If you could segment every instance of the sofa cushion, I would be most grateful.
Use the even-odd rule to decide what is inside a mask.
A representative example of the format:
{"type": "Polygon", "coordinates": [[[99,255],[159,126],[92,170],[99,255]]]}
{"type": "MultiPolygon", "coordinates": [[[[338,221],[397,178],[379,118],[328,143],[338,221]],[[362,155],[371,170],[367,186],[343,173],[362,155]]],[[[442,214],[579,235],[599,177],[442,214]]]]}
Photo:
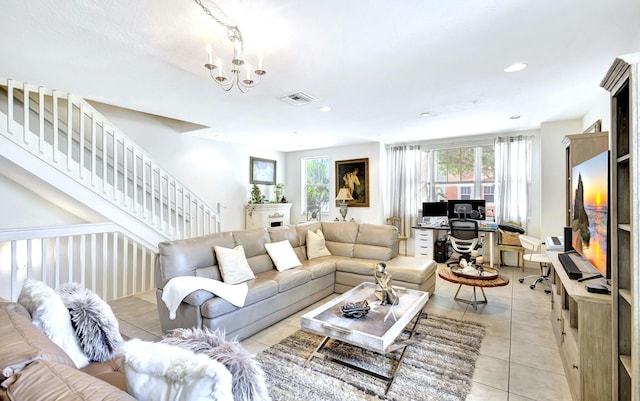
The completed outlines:
{"type": "Polygon", "coordinates": [[[288,270],[301,265],[301,263],[293,249],[290,242],[286,239],[281,241],[265,244],[265,247],[277,270],[280,271],[288,270]]]}
{"type": "Polygon", "coordinates": [[[366,276],[373,276],[373,270],[378,261],[373,260],[350,258],[341,258],[336,260],[336,271],[348,272],[366,276]]]}
{"type": "Polygon", "coordinates": [[[397,245],[395,251],[389,247],[384,247],[372,245],[354,244],[354,258],[372,259],[379,261],[387,261],[391,259],[395,256],[397,256],[397,245]]]}
{"type": "Polygon", "coordinates": [[[200,306],[206,301],[210,299],[215,297],[215,295],[208,291],[202,289],[194,291],[186,297],[181,301],[194,306],[200,306]]]}
{"type": "Polygon", "coordinates": [[[58,293],[41,281],[27,279],[24,283],[21,291],[18,297],[18,301],[30,314],[34,325],[43,332],[55,343],[66,352],[78,368],[86,366],[89,362],[89,358],[84,353],[81,347],[79,339],[72,326],[70,314],[58,293]]]}
{"type": "Polygon", "coordinates": [[[398,256],[398,231],[396,227],[389,225],[360,224],[356,242],[354,246],[354,257],[359,258],[374,259],[386,261],[398,256]]]}
{"type": "Polygon", "coordinates": [[[4,373],[7,377],[20,370],[29,363],[35,360],[49,360],[75,368],[75,364],[67,354],[32,323],[25,308],[21,304],[3,300],[0,304],[0,350],[0,372],[4,373]]]}
{"type": "Polygon", "coordinates": [[[322,230],[322,222],[304,222],[298,224],[295,226],[298,237],[299,245],[306,248],[306,239],[307,231],[315,232],[318,230],[322,230]]]}
{"type": "Polygon", "coordinates": [[[315,232],[308,230],[307,232],[306,245],[307,251],[307,255],[308,259],[313,259],[325,256],[329,256],[331,255],[330,251],[326,247],[325,239],[321,230],[317,229],[315,232]]]}
{"type": "Polygon", "coordinates": [[[242,245],[239,245],[232,249],[215,246],[214,249],[219,262],[223,281],[228,284],[238,284],[255,278],[255,276],[249,265],[245,256],[244,250],[242,245]]]}
{"type": "Polygon", "coordinates": [[[297,268],[284,271],[271,270],[271,271],[261,273],[257,276],[263,279],[272,280],[278,283],[278,291],[283,292],[308,282],[312,279],[312,273],[306,270],[297,268]]]}
{"type": "Polygon", "coordinates": [[[359,224],[354,222],[322,222],[322,231],[325,238],[325,242],[328,249],[332,255],[336,255],[350,257],[354,257],[354,246],[356,242],[359,224]]]}
{"type": "Polygon", "coordinates": [[[308,271],[312,274],[312,279],[316,279],[330,274],[334,274],[336,270],[336,266],[335,259],[331,258],[324,257],[311,260],[305,260],[300,268],[308,271]]]}
{"type": "MultiPolygon", "coordinates": [[[[418,284],[423,283],[429,275],[433,274],[437,265],[432,259],[400,256],[386,262],[387,266],[386,271],[392,275],[392,281],[400,281],[418,284]]],[[[358,259],[348,259],[344,258],[336,261],[336,267],[337,271],[373,277],[373,269],[377,262],[376,260],[358,259]]]]}
{"type": "Polygon", "coordinates": [[[271,242],[269,234],[265,227],[261,228],[238,231],[234,231],[233,234],[236,245],[243,245],[248,262],[254,273],[256,274],[273,269],[274,267],[272,260],[268,255],[264,245],[271,242]]]}
{"type": "Polygon", "coordinates": [[[386,270],[391,274],[393,279],[417,284],[421,284],[425,282],[429,276],[435,274],[437,268],[437,264],[434,260],[422,257],[399,256],[387,262],[387,266],[386,270]]]}
{"type": "Polygon", "coordinates": [[[272,243],[281,241],[285,240],[289,241],[294,248],[300,246],[300,240],[295,225],[286,225],[288,226],[270,227],[267,228],[269,233],[270,239],[272,243]]]}
{"type": "Polygon", "coordinates": [[[241,244],[244,248],[246,257],[249,258],[259,255],[267,254],[263,244],[271,242],[268,231],[264,227],[262,228],[237,231],[232,232],[236,246],[241,244]]]}
{"type": "Polygon", "coordinates": [[[122,355],[119,355],[113,359],[103,362],[92,362],[84,368],[80,369],[81,371],[115,386],[126,391],[126,387],[123,364],[124,360],[122,355]]]}
{"type": "Polygon", "coordinates": [[[67,365],[45,360],[39,360],[33,362],[23,370],[15,375],[14,380],[6,390],[6,396],[0,390],[0,399],[6,399],[26,401],[58,400],[73,401],[136,401],[132,396],[108,383],[67,365]]]}
{"type": "Polygon", "coordinates": [[[216,265],[218,264],[213,251],[213,246],[219,246],[232,249],[235,245],[233,237],[231,232],[222,232],[204,236],[180,240],[159,242],[158,247],[159,252],[156,257],[156,284],[158,288],[162,288],[170,279],[178,276],[193,275],[196,268],[216,265]]]}
{"type": "MultiPolygon", "coordinates": [[[[273,296],[278,293],[278,283],[272,280],[269,280],[258,277],[255,279],[247,282],[248,288],[248,293],[245,302],[245,307],[252,304],[273,296]]],[[[203,317],[212,318],[231,312],[239,308],[219,297],[215,297],[202,304],[201,309],[201,313],[203,317]]]]}
{"type": "MultiPolygon", "coordinates": [[[[200,277],[207,278],[220,281],[223,281],[222,278],[219,267],[217,266],[208,266],[206,267],[202,267],[195,269],[195,276],[200,277]]],[[[212,252],[215,253],[215,251],[212,252]]]]}

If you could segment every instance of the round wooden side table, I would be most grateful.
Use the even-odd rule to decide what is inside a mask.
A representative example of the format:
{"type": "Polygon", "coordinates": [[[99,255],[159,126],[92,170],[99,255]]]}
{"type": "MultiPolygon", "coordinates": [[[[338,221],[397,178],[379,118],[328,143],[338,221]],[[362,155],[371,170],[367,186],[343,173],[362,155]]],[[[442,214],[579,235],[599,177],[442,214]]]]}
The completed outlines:
{"type": "Polygon", "coordinates": [[[509,279],[501,275],[491,279],[469,278],[456,275],[448,268],[440,268],[438,271],[438,276],[443,279],[452,283],[459,284],[458,290],[454,296],[454,300],[474,306],[474,310],[477,310],[477,304],[488,304],[484,288],[497,287],[505,286],[509,284],[509,279]],[[473,299],[472,301],[458,297],[458,293],[463,285],[469,286],[473,286],[473,299]],[[476,287],[479,287],[482,293],[484,300],[477,300],[476,293],[476,287]]]}

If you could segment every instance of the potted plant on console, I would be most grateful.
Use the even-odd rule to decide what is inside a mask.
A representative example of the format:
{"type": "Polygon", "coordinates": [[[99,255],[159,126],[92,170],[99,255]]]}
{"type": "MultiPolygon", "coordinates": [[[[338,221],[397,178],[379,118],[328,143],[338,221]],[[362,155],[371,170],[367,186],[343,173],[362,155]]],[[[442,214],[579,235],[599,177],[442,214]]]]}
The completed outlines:
{"type": "Polygon", "coordinates": [[[261,204],[264,203],[264,195],[262,195],[261,191],[257,184],[253,184],[250,195],[250,198],[248,202],[248,210],[249,216],[252,216],[257,204],[261,204]]]}
{"type": "Polygon", "coordinates": [[[282,201],[283,197],[283,193],[285,188],[285,184],[279,183],[275,185],[274,189],[275,199],[275,203],[284,202],[282,201]]]}

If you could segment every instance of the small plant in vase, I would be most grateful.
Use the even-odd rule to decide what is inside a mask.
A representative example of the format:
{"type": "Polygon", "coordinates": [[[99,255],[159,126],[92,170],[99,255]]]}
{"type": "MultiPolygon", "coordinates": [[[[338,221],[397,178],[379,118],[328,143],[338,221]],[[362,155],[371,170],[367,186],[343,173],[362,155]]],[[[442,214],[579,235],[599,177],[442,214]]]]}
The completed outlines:
{"type": "Polygon", "coordinates": [[[253,213],[257,204],[262,204],[264,201],[264,197],[261,192],[260,188],[255,184],[253,184],[250,195],[250,198],[248,202],[249,206],[248,210],[249,214],[251,217],[253,213]]]}
{"type": "Polygon", "coordinates": [[[285,184],[279,183],[275,185],[274,190],[275,195],[276,199],[275,201],[276,203],[281,202],[282,197],[285,186],[285,184]]]}

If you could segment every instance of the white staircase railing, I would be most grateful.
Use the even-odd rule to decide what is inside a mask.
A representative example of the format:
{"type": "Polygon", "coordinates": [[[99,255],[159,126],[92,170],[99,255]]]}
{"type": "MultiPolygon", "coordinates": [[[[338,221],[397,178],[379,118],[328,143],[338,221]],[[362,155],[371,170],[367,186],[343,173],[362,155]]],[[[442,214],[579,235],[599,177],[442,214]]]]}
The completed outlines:
{"type": "Polygon", "coordinates": [[[103,116],[84,100],[73,95],[7,79],[0,78],[0,134],[119,208],[169,239],[187,238],[220,231],[220,210],[215,211],[166,171],[130,139],[118,130],[103,116]]]}
{"type": "Polygon", "coordinates": [[[55,289],[68,282],[77,282],[87,288],[91,289],[104,299],[109,300],[135,294],[154,288],[153,270],[154,258],[157,248],[132,234],[124,231],[115,223],[103,223],[66,226],[0,230],[0,297],[16,301],[24,281],[28,278],[42,281],[55,289]]]}

